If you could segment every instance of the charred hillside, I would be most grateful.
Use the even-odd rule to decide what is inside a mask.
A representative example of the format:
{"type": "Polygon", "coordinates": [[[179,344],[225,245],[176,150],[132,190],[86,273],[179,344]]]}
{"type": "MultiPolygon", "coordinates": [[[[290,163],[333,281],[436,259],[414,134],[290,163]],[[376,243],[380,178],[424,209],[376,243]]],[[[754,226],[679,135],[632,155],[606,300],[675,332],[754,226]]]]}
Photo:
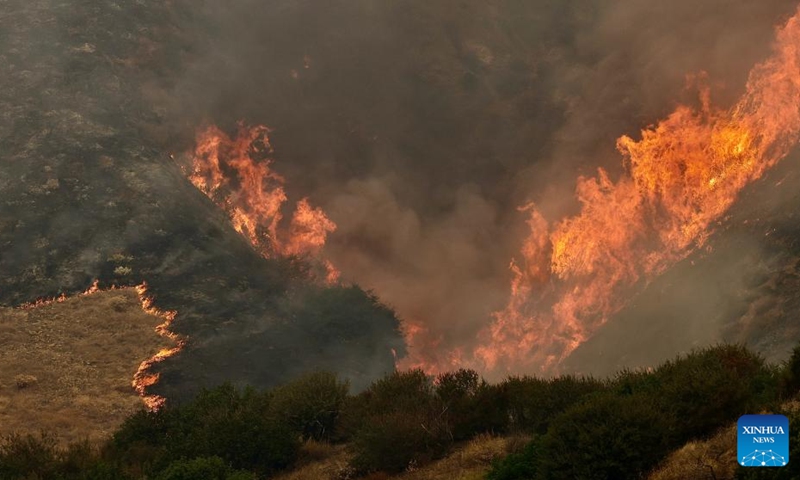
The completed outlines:
{"type": "Polygon", "coordinates": [[[0,303],[11,307],[40,298],[83,291],[97,278],[102,286],[133,285],[146,281],[159,309],[179,311],[172,330],[190,339],[180,357],[158,365],[163,377],[156,390],[171,396],[225,380],[269,386],[298,372],[325,366],[339,371],[357,386],[394,367],[393,349],[401,356],[404,350],[395,314],[358,287],[324,287],[315,282],[302,260],[262,258],[233,230],[224,214],[188,182],[164,145],[162,108],[147,88],[172,76],[191,47],[182,41],[178,24],[190,9],[180,1],[154,4],[78,1],[62,3],[46,0],[4,2],[0,16],[1,105],[0,130],[0,273],[0,303]]]}

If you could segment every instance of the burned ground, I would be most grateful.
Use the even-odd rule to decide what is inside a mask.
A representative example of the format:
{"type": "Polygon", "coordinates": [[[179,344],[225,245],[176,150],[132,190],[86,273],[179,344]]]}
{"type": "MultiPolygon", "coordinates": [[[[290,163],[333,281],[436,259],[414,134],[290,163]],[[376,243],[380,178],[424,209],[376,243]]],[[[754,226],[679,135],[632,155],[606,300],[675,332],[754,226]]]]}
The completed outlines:
{"type": "MultiPolygon", "coordinates": [[[[142,2],[45,1],[3,2],[2,7],[0,116],[0,189],[3,198],[0,207],[0,302],[11,307],[40,298],[83,291],[97,278],[102,286],[147,283],[159,309],[179,311],[173,330],[191,340],[179,359],[165,363],[158,389],[171,397],[225,380],[269,386],[299,371],[325,367],[340,370],[358,385],[393,367],[392,348],[403,354],[396,317],[361,290],[340,289],[365,308],[360,317],[331,319],[326,337],[306,335],[317,324],[291,320],[291,311],[279,305],[317,296],[301,261],[263,259],[230,227],[224,214],[187,181],[163,144],[161,107],[147,98],[149,85],[165,80],[187,52],[174,21],[187,14],[177,2],[146,5],[142,2]]],[[[339,308],[335,300],[320,308],[339,308]]]]}

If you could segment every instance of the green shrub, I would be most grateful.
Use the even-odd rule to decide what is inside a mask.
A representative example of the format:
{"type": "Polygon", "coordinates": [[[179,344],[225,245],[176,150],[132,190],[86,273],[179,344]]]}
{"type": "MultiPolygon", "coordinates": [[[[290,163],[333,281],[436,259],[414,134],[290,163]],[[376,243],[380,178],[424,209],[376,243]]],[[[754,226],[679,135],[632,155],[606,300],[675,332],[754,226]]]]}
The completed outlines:
{"type": "Polygon", "coordinates": [[[39,436],[14,434],[4,437],[0,442],[0,478],[6,479],[29,478],[53,478],[59,473],[60,467],[56,439],[43,431],[39,436]]]}
{"type": "Polygon", "coordinates": [[[475,371],[462,369],[457,371],[441,374],[437,377],[435,393],[442,404],[446,420],[455,441],[465,440],[481,433],[500,433],[506,431],[508,424],[508,416],[505,401],[505,396],[501,387],[487,384],[475,371]]]}
{"type": "Polygon", "coordinates": [[[396,372],[375,382],[368,390],[359,395],[356,401],[348,403],[348,416],[351,420],[353,458],[350,466],[361,472],[380,471],[393,472],[402,471],[411,464],[420,465],[445,453],[452,443],[453,439],[445,414],[445,406],[435,394],[432,382],[420,369],[406,372],[396,372]]]}
{"type": "Polygon", "coordinates": [[[369,423],[372,417],[397,411],[413,411],[434,408],[432,404],[435,400],[433,385],[430,379],[422,370],[412,370],[405,372],[394,372],[376,381],[366,390],[355,396],[347,398],[342,407],[339,429],[336,439],[340,441],[346,441],[353,438],[357,431],[369,423]]]}
{"type": "Polygon", "coordinates": [[[270,415],[278,419],[282,419],[287,422],[290,427],[301,435],[303,439],[326,440],[331,437],[337,419],[348,392],[349,386],[347,382],[340,382],[335,374],[327,372],[316,372],[307,374],[283,386],[276,388],[273,392],[269,407],[270,415]]]}
{"type": "Polygon", "coordinates": [[[541,448],[537,456],[538,480],[602,479],[626,480],[639,478],[667,455],[674,445],[669,434],[673,419],[666,414],[650,398],[642,396],[622,396],[609,394],[595,396],[573,407],[555,419],[541,442],[541,448]]]}
{"type": "Polygon", "coordinates": [[[352,441],[353,457],[350,465],[359,472],[383,471],[393,473],[402,471],[413,465],[422,465],[444,454],[452,442],[451,438],[444,423],[423,411],[395,412],[371,416],[366,425],[357,432],[352,441]]]}
{"type": "Polygon", "coordinates": [[[139,477],[163,470],[171,462],[170,450],[170,440],[180,428],[179,410],[175,407],[167,406],[155,412],[141,410],[128,417],[106,445],[103,450],[103,458],[123,466],[132,476],[139,477]]]}
{"type": "Polygon", "coordinates": [[[602,382],[589,378],[570,376],[565,376],[547,380],[531,377],[511,377],[502,384],[508,403],[508,412],[511,428],[534,434],[544,434],[553,418],[575,404],[581,401],[590,395],[603,390],[604,386],[602,382]]]}
{"type": "Polygon", "coordinates": [[[780,387],[782,396],[785,398],[789,398],[795,396],[800,390],[800,345],[797,345],[793,350],[790,358],[784,365],[781,377],[780,387]]]}
{"type": "Polygon", "coordinates": [[[249,389],[240,391],[228,384],[210,390],[205,390],[193,401],[183,405],[163,408],[156,413],[141,412],[130,417],[115,435],[107,453],[110,457],[127,465],[132,473],[153,475],[163,471],[175,458],[220,457],[235,468],[265,473],[284,468],[293,461],[299,448],[299,439],[288,423],[269,415],[270,395],[249,389]]]}
{"type": "Polygon", "coordinates": [[[229,466],[219,457],[202,457],[189,460],[181,460],[171,463],[166,470],[156,477],[156,480],[255,480],[255,476],[251,473],[244,471],[236,471],[229,466]]]}
{"type": "Polygon", "coordinates": [[[118,466],[104,461],[99,461],[87,467],[73,477],[66,477],[70,479],[74,478],[77,480],[132,480],[139,477],[134,477],[129,475],[118,466]]]}
{"type": "Polygon", "coordinates": [[[724,345],[700,350],[661,365],[651,373],[628,374],[616,380],[615,390],[635,395],[646,395],[654,399],[661,409],[670,412],[677,421],[673,428],[676,440],[681,444],[691,439],[707,436],[744,414],[758,410],[778,398],[778,377],[775,369],[765,366],[762,358],[741,346],[733,345],[724,345]]]}
{"type": "Polygon", "coordinates": [[[522,451],[516,453],[512,453],[502,459],[496,460],[492,463],[492,467],[486,476],[487,480],[520,480],[535,479],[537,475],[537,467],[538,461],[537,456],[540,448],[539,443],[540,439],[534,439],[526,445],[522,451]]]}

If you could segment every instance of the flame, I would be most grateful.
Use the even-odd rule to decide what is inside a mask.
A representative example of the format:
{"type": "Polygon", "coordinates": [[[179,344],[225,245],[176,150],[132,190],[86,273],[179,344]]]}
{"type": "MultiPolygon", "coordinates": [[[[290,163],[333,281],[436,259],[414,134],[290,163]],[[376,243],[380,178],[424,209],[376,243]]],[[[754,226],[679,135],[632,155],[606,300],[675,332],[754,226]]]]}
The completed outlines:
{"type": "MultiPolygon", "coordinates": [[[[38,299],[34,301],[21,304],[18,308],[23,309],[32,309],[56,303],[63,303],[70,298],[62,292],[59,296],[47,299],[38,299]]],[[[100,291],[98,280],[94,280],[92,284],[83,292],[79,295],[84,296],[93,294],[100,291]]],[[[111,289],[116,289],[117,287],[112,286],[111,289]]]]}
{"type": "Polygon", "coordinates": [[[512,262],[511,296],[505,309],[494,314],[493,322],[480,333],[480,345],[473,351],[476,360],[486,369],[536,368],[552,372],[561,360],[589,337],[624,305],[625,292],[649,280],[706,243],[714,225],[734,203],[741,190],[788,154],[797,141],[800,130],[800,10],[778,32],[772,56],[751,71],[744,95],[728,110],[712,107],[708,89],[701,87],[699,107],[681,106],[655,126],[643,130],[639,141],[624,135],[616,143],[625,164],[625,173],[614,182],[602,168],[593,178],[579,177],[575,194],[581,207],[578,215],[548,223],[534,206],[528,206],[530,233],[521,250],[521,263],[512,262]]]}
{"type": "MultiPolygon", "coordinates": [[[[175,347],[162,349],[152,357],[142,362],[133,377],[132,386],[137,393],[142,399],[146,407],[151,410],[156,410],[164,404],[165,398],[155,395],[147,395],[146,389],[158,382],[159,374],[147,372],[153,364],[160,362],[176,354],[185,346],[186,340],[169,330],[170,325],[177,315],[177,311],[162,311],[154,307],[152,299],[147,293],[147,284],[144,282],[139,285],[133,287],[138,295],[143,311],[149,314],[163,318],[164,322],[155,327],[157,333],[175,342],[175,347]]],[[[70,298],[63,293],[57,297],[49,299],[41,299],[20,305],[21,309],[33,309],[56,303],[66,302],[70,298]]],[[[79,295],[83,296],[91,295],[101,291],[98,280],[94,280],[90,287],[79,295]]],[[[132,287],[120,287],[113,285],[106,290],[121,290],[132,287]]]]}
{"type": "MultiPolygon", "coordinates": [[[[285,180],[271,169],[272,160],[268,157],[274,152],[269,140],[270,130],[264,126],[246,127],[240,122],[236,137],[231,137],[214,125],[198,131],[189,180],[200,190],[228,213],[234,228],[247,239],[264,256],[301,256],[318,258],[329,234],[337,229],[336,224],[330,220],[320,208],[313,208],[306,197],[298,201],[288,228],[281,230],[282,210],[287,198],[284,188],[285,180]]],[[[337,281],[339,273],[328,260],[321,260],[326,271],[326,279],[330,282],[337,281]]]]}
{"type": "Polygon", "coordinates": [[[132,380],[132,386],[140,396],[148,409],[153,411],[158,409],[166,402],[163,397],[153,394],[147,394],[146,389],[159,381],[159,373],[149,373],[150,368],[155,364],[163,361],[179,352],[186,345],[186,340],[175,333],[170,331],[169,327],[177,315],[177,311],[163,311],[154,307],[152,298],[147,293],[147,285],[145,281],[134,287],[139,297],[142,308],[146,313],[164,318],[164,322],[158,325],[155,330],[158,334],[175,342],[175,347],[162,349],[153,356],[140,364],[132,380]]]}

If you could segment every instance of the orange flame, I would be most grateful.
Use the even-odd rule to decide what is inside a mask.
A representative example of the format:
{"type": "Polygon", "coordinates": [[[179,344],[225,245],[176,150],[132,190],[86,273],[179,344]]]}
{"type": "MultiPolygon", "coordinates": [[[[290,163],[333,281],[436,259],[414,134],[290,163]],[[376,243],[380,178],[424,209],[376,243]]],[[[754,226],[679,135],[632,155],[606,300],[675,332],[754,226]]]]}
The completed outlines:
{"type": "Polygon", "coordinates": [[[139,297],[142,308],[146,313],[164,318],[164,322],[156,327],[156,332],[162,336],[168,338],[176,343],[174,347],[161,350],[152,357],[142,362],[138,368],[132,380],[132,385],[143,401],[148,409],[153,411],[158,409],[166,402],[163,397],[153,394],[147,394],[146,389],[159,381],[159,373],[149,373],[149,369],[155,364],[163,361],[179,352],[186,345],[186,340],[175,333],[170,331],[169,327],[177,315],[177,311],[162,311],[154,307],[152,299],[147,293],[147,283],[143,283],[134,287],[139,297]]]}
{"type": "MultiPolygon", "coordinates": [[[[272,160],[268,158],[273,152],[269,139],[270,130],[265,126],[246,127],[240,122],[236,137],[232,138],[214,125],[199,132],[189,179],[198,188],[228,213],[234,228],[251,242],[258,251],[268,258],[276,255],[318,257],[326,241],[328,234],[336,230],[336,226],[321,209],[312,207],[306,197],[297,202],[288,230],[281,230],[282,208],[287,199],[284,187],[285,179],[270,169],[272,160]]],[[[328,281],[335,282],[339,273],[328,261],[323,261],[328,281]]]]}
{"type": "Polygon", "coordinates": [[[581,206],[580,214],[549,224],[533,206],[527,207],[531,232],[522,249],[522,264],[511,263],[513,278],[509,303],[505,309],[494,314],[494,322],[480,334],[481,344],[474,352],[476,359],[488,370],[532,367],[550,371],[624,305],[624,292],[640,282],[649,280],[705,243],[714,225],[732,205],[742,189],[783,158],[797,142],[800,131],[800,11],[778,30],[773,55],[752,70],[743,97],[729,110],[712,108],[708,89],[701,89],[701,107],[680,106],[658,125],[641,131],[641,141],[624,136],[617,141],[627,172],[615,182],[601,168],[595,178],[578,178],[576,194],[581,206]]]}

